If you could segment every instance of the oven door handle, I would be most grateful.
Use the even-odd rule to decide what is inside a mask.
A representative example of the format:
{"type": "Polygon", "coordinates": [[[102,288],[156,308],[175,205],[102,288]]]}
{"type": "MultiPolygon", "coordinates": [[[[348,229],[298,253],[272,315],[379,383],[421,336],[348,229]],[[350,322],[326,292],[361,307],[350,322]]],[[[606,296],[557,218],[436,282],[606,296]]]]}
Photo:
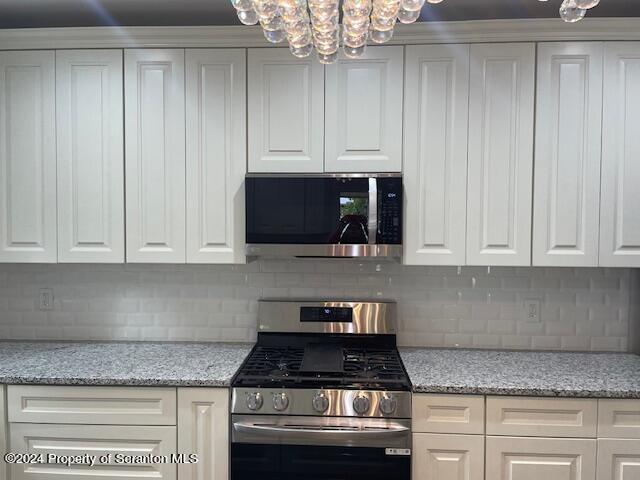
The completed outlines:
{"type": "Polygon", "coordinates": [[[233,422],[234,428],[238,433],[271,435],[276,434],[280,435],[313,436],[320,435],[324,436],[331,435],[335,435],[341,438],[352,437],[358,438],[367,437],[387,437],[407,434],[411,428],[397,424],[392,424],[384,428],[368,428],[362,429],[346,426],[343,428],[338,427],[324,428],[319,428],[312,426],[287,426],[272,424],[259,424],[243,421],[233,422]]]}

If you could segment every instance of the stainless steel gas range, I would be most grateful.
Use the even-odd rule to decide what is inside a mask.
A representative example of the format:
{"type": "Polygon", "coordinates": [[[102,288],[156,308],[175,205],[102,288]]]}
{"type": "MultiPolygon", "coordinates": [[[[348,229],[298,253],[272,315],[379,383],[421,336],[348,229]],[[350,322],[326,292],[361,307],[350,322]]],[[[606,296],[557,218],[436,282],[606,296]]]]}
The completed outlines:
{"type": "Polygon", "coordinates": [[[357,480],[410,479],[411,453],[411,401],[410,384],[396,347],[396,307],[394,303],[320,302],[292,302],[264,301],[259,304],[258,342],[233,381],[231,412],[232,430],[232,480],[261,479],[357,480]]]}

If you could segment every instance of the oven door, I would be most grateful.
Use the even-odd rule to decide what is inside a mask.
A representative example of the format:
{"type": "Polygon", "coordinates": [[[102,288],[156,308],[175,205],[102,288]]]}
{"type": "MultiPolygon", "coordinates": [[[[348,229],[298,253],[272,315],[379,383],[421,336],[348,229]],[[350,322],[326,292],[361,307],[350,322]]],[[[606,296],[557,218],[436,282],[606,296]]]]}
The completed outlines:
{"type": "Polygon", "coordinates": [[[345,418],[337,417],[280,417],[245,415],[234,415],[232,421],[231,480],[262,479],[298,480],[302,478],[312,480],[378,480],[387,479],[409,480],[411,465],[411,437],[409,420],[345,418]]]}
{"type": "Polygon", "coordinates": [[[251,256],[322,256],[353,257],[380,256],[394,257],[401,255],[401,222],[402,180],[400,176],[382,175],[322,175],[298,176],[248,175],[246,179],[246,232],[247,254],[251,256]]]}

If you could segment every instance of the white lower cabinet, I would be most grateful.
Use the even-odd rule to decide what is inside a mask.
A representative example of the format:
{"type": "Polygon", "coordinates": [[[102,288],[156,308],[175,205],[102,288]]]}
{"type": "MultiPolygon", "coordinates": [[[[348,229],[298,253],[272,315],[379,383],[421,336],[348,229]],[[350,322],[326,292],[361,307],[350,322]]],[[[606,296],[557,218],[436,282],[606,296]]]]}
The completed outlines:
{"type": "Polygon", "coordinates": [[[20,424],[10,424],[10,434],[11,450],[15,452],[49,455],[81,455],[87,453],[98,456],[111,454],[113,459],[110,464],[90,466],[56,464],[52,463],[36,463],[24,465],[16,464],[12,466],[11,476],[12,480],[45,480],[53,478],[60,480],[85,480],[92,479],[109,480],[138,479],[177,480],[176,465],[172,463],[116,463],[116,455],[170,455],[176,452],[176,426],[110,426],[96,425],[89,427],[80,425],[20,424]]]}
{"type": "Polygon", "coordinates": [[[229,389],[217,388],[180,388],[178,392],[178,452],[188,455],[195,453],[198,457],[198,462],[194,464],[179,464],[178,469],[179,480],[227,480],[229,476],[229,419],[228,415],[229,401],[229,389]]]}
{"type": "Polygon", "coordinates": [[[413,448],[412,452],[413,472],[413,480],[484,480],[484,435],[466,435],[426,434],[420,433],[413,435],[413,448]]]}
{"type": "Polygon", "coordinates": [[[596,440],[590,439],[529,438],[525,437],[497,437],[489,436],[486,440],[486,479],[496,480],[594,480],[596,468],[596,440]]]}
{"type": "Polygon", "coordinates": [[[8,467],[3,459],[6,452],[7,452],[6,423],[6,418],[5,389],[4,385],[0,385],[0,480],[4,480],[8,478],[8,467]]]}
{"type": "Polygon", "coordinates": [[[622,439],[598,439],[598,461],[597,480],[635,480],[640,479],[640,440],[622,439]]]}

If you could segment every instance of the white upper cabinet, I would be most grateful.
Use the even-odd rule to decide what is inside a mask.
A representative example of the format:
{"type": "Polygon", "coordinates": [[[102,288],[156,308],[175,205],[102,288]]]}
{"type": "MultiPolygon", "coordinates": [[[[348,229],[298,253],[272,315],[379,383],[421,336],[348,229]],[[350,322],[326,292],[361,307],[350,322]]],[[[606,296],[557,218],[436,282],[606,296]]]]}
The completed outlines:
{"type": "Polygon", "coordinates": [[[324,68],[315,57],[300,59],[293,56],[288,49],[274,48],[249,49],[248,54],[248,160],[249,172],[300,172],[322,172],[324,156],[323,148],[324,104],[324,68]]]}
{"type": "Polygon", "coordinates": [[[493,265],[526,266],[531,263],[531,218],[533,159],[535,45],[526,43],[513,44],[480,44],[471,46],[471,68],[468,155],[467,265],[493,265]]]}
{"type": "Polygon", "coordinates": [[[89,262],[93,263],[116,262],[123,263],[125,258],[124,237],[124,190],[123,113],[123,68],[122,50],[81,50],[77,51],[61,51],[56,53],[56,105],[57,127],[58,203],[58,262],[89,262]]]}
{"type": "Polygon", "coordinates": [[[246,170],[246,54],[244,50],[223,49],[219,50],[194,49],[186,51],[186,110],[187,140],[186,144],[187,220],[187,263],[245,263],[244,244],[245,240],[244,181],[246,170]]]}
{"type": "Polygon", "coordinates": [[[125,50],[125,96],[127,233],[127,261],[135,263],[145,262],[156,263],[184,263],[186,258],[185,249],[185,105],[184,50],[178,49],[156,50],[125,50]]]}
{"type": "Polygon", "coordinates": [[[402,142],[403,60],[403,46],[384,46],[382,47],[369,47],[364,56],[358,59],[348,59],[341,51],[339,60],[334,64],[326,67],[325,126],[325,172],[400,172],[402,168],[402,142]]]}
{"type": "Polygon", "coordinates": [[[537,266],[598,266],[602,97],[603,43],[543,43],[538,46],[538,61],[534,199],[533,247],[533,264],[537,266]]]}
{"type": "Polygon", "coordinates": [[[405,128],[404,143],[405,230],[404,237],[405,264],[416,265],[465,265],[466,251],[467,138],[469,82],[469,45],[464,45],[407,46],[406,55],[404,122],[405,128]]]}
{"type": "Polygon", "coordinates": [[[55,93],[55,53],[51,51],[22,51],[18,52],[0,52],[0,262],[20,262],[55,263],[57,259],[56,192],[55,93]]]}
{"type": "Polygon", "coordinates": [[[623,42],[605,44],[602,152],[602,186],[600,230],[600,265],[607,267],[640,267],[640,83],[640,42],[627,43],[623,42]]]}

